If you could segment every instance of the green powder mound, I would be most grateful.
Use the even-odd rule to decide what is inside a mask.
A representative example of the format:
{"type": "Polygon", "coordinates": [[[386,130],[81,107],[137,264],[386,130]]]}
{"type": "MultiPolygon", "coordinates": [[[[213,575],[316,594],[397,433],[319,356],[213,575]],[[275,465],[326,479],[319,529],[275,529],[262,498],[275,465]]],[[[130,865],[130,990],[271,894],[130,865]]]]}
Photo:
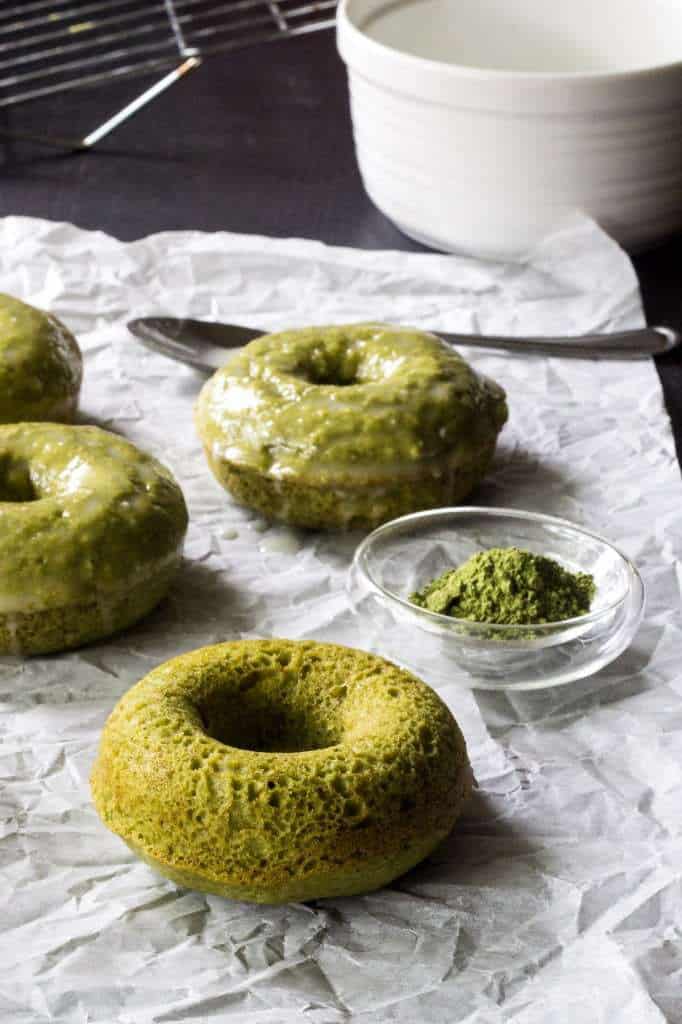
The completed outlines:
{"type": "Polygon", "coordinates": [[[245,640],[204,648],[160,665],[122,697],[106,724],[92,778],[93,799],[102,821],[150,865],[181,885],[238,899],[269,903],[349,895],[377,889],[415,865],[447,835],[470,793],[471,776],[464,739],[448,708],[426,684],[385,660],[355,649],[307,641],[245,640]]]}
{"type": "Polygon", "coordinates": [[[433,612],[466,620],[496,624],[541,624],[573,618],[588,613],[596,590],[593,577],[584,573],[572,573],[553,560],[515,547],[490,549],[476,554],[458,568],[447,571],[410,597],[411,602],[433,612]]]}

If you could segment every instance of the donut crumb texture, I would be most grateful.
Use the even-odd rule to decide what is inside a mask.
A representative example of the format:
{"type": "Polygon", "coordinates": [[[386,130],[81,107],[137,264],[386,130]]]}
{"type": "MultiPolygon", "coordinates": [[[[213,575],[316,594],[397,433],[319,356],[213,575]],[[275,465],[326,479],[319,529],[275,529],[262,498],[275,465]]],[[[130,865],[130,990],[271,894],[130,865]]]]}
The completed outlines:
{"type": "Polygon", "coordinates": [[[338,645],[280,640],[248,640],[212,646],[175,659],[154,670],[123,697],[106,724],[91,783],[95,805],[103,821],[150,864],[181,885],[266,904],[352,894],[377,889],[415,865],[448,834],[470,792],[471,776],[464,740],[454,718],[435,692],[410,674],[375,656],[338,645]]]}

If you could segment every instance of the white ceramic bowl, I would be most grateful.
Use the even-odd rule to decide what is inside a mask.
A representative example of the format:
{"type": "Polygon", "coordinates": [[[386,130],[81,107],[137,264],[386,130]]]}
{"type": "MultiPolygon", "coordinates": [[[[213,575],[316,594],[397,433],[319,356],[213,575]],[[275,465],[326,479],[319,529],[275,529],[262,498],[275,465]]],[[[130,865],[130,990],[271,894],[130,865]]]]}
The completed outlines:
{"type": "Polygon", "coordinates": [[[403,232],[435,248],[497,258],[521,255],[578,209],[589,214],[629,249],[648,246],[682,228],[682,2],[678,0],[356,0],[341,0],[338,16],[338,47],[348,69],[355,142],[362,177],[371,199],[403,232]]]}

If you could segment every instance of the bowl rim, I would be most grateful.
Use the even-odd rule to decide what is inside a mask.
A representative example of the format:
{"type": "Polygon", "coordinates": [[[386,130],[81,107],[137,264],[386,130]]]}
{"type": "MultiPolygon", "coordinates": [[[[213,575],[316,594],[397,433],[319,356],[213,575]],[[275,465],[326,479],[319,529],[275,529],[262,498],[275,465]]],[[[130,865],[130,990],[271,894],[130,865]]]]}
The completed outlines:
{"type": "Polygon", "coordinates": [[[404,611],[433,624],[437,624],[449,632],[463,627],[472,635],[479,633],[505,635],[523,630],[531,630],[539,636],[591,625],[606,617],[628,601],[633,591],[633,583],[638,582],[644,603],[646,591],[643,580],[634,562],[604,536],[565,519],[543,513],[496,506],[463,506],[448,506],[411,513],[391,520],[379,526],[360,542],[354,554],[351,569],[357,568],[372,589],[404,611]],[[515,519],[529,520],[549,525],[560,526],[598,541],[618,556],[629,574],[630,582],[623,594],[606,606],[579,616],[547,623],[498,623],[480,622],[437,613],[416,605],[383,586],[373,576],[366,563],[367,554],[373,542],[402,524],[415,523],[468,514],[479,514],[485,516],[503,515],[515,519]]]}
{"type": "Polygon", "coordinates": [[[482,80],[533,84],[558,83],[583,83],[622,82],[634,79],[657,76],[674,71],[682,71],[682,59],[627,69],[618,69],[599,71],[538,71],[497,68],[485,68],[436,60],[409,53],[372,38],[353,20],[349,8],[359,0],[340,0],[337,10],[337,39],[346,34],[358,44],[367,48],[370,53],[403,60],[416,69],[429,69],[431,73],[437,72],[449,77],[482,80]]]}

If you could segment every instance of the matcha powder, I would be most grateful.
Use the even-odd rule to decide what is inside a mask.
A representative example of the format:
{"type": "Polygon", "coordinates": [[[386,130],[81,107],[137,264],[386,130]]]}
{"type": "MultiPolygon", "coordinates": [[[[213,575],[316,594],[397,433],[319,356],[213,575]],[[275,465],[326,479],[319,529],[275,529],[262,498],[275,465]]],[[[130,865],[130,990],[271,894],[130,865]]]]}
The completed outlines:
{"type": "Polygon", "coordinates": [[[491,549],[477,553],[459,567],[448,571],[411,596],[412,603],[431,611],[461,619],[498,624],[541,624],[575,617],[588,613],[596,590],[593,577],[584,573],[572,573],[553,560],[515,547],[491,549]]]}

